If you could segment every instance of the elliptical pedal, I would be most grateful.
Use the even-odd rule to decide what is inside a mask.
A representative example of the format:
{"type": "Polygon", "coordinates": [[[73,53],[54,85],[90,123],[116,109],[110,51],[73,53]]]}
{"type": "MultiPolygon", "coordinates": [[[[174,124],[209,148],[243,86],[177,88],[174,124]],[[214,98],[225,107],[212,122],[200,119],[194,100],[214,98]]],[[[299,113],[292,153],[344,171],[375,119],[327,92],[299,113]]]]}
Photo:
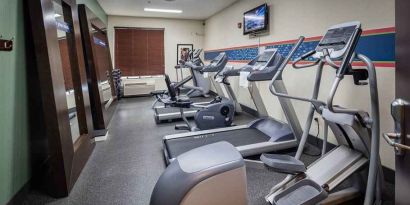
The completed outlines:
{"type": "Polygon", "coordinates": [[[326,199],[328,195],[326,191],[319,185],[313,181],[308,179],[303,179],[287,189],[277,195],[273,199],[273,205],[294,205],[298,204],[309,205],[314,205],[326,199]]]}
{"type": "Polygon", "coordinates": [[[261,161],[267,166],[278,172],[290,174],[295,174],[302,173],[306,171],[306,167],[304,163],[294,157],[288,155],[270,154],[262,154],[260,158],[261,161]]]}

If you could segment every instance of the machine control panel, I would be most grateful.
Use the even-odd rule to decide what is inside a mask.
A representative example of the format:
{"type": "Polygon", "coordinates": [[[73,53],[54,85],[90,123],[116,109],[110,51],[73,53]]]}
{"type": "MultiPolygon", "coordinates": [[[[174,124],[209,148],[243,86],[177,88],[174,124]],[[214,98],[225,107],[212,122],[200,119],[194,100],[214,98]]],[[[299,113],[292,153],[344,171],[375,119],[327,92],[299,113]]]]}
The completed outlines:
{"type": "Polygon", "coordinates": [[[347,47],[352,40],[354,35],[355,31],[361,27],[360,22],[350,22],[336,25],[329,28],[326,33],[320,41],[318,45],[315,49],[316,53],[313,57],[319,58],[323,56],[323,53],[326,48],[329,53],[330,58],[334,59],[338,59],[344,56],[345,52],[347,51],[347,47]]]}

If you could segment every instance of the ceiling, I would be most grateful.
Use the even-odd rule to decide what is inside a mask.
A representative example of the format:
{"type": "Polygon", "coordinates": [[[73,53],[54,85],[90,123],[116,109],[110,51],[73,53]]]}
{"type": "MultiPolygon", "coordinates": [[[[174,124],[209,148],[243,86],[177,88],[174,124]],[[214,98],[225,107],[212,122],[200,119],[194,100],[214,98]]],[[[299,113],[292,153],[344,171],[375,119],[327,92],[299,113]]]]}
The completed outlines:
{"type": "Polygon", "coordinates": [[[143,17],[157,17],[170,18],[189,19],[204,20],[206,19],[237,1],[238,0],[97,0],[108,15],[130,16],[143,17]],[[165,13],[149,12],[145,12],[144,9],[145,7],[159,9],[173,9],[182,10],[184,13],[177,14],[165,13]]]}

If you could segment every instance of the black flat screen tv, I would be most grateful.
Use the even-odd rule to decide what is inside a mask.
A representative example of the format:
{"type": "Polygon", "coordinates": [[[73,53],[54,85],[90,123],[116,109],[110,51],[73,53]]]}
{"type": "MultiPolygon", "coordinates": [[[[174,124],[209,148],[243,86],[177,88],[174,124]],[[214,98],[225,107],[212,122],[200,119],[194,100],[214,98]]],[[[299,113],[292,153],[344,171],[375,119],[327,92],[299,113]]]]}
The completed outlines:
{"type": "Polygon", "coordinates": [[[264,4],[259,6],[244,13],[243,22],[243,34],[246,35],[251,33],[255,33],[263,31],[268,29],[269,13],[268,11],[269,9],[267,5],[268,4],[264,4]]]}

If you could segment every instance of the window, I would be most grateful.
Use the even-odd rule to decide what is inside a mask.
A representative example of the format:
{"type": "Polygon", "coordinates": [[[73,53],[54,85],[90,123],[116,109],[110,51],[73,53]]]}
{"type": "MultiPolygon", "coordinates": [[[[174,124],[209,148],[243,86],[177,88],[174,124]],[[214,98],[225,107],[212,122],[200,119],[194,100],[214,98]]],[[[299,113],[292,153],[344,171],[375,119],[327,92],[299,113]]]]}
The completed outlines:
{"type": "Polygon", "coordinates": [[[165,73],[164,62],[164,29],[152,29],[130,28],[115,28],[115,67],[122,70],[123,76],[137,76],[158,75],[162,75],[165,73]]]}

